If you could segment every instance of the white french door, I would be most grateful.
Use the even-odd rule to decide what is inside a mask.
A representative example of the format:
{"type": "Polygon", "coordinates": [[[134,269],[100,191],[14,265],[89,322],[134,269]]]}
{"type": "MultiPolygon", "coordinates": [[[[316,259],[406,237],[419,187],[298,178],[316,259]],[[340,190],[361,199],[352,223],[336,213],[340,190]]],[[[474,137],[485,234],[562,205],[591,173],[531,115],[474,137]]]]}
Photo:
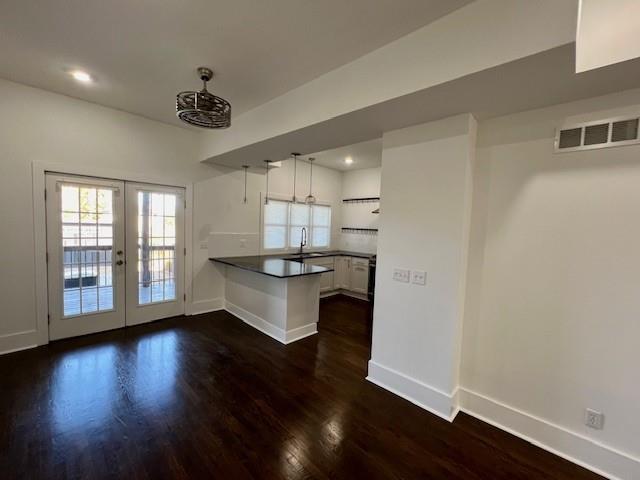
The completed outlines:
{"type": "Polygon", "coordinates": [[[87,334],[141,323],[184,313],[184,189],[137,184],[114,180],[47,174],[46,180],[49,334],[51,340],[87,334]]]}
{"type": "Polygon", "coordinates": [[[125,271],[124,258],[125,234],[123,226],[124,212],[124,182],[55,175],[47,175],[46,180],[49,323],[49,335],[52,340],[121,327],[125,325],[125,271]]]}
{"type": "Polygon", "coordinates": [[[126,182],[126,249],[127,253],[126,286],[126,325],[133,325],[178,315],[184,312],[184,189],[126,182]]]}

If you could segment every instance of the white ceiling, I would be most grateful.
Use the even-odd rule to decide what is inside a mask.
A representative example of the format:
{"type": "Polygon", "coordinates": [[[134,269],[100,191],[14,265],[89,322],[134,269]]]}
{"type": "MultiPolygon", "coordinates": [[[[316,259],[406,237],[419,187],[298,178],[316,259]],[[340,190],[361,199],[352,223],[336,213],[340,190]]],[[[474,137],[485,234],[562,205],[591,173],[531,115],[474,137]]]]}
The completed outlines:
{"type": "Polygon", "coordinates": [[[381,165],[382,157],[382,139],[378,138],[370,141],[361,142],[347,146],[306,155],[302,158],[314,157],[317,164],[334,169],[344,171],[363,169],[377,167],[381,165]],[[354,162],[350,165],[345,163],[346,157],[351,157],[354,162]]]}
{"type": "Polygon", "coordinates": [[[401,37],[470,2],[466,0],[185,0],[177,2],[159,2],[150,0],[66,1],[3,0],[0,18],[0,77],[182,126],[175,116],[175,96],[178,91],[201,88],[194,69],[201,65],[210,66],[217,75],[209,90],[231,101],[234,116],[261,104],[320,75],[401,37]],[[82,85],[73,81],[66,72],[71,69],[84,69],[97,79],[93,85],[82,85]]]}

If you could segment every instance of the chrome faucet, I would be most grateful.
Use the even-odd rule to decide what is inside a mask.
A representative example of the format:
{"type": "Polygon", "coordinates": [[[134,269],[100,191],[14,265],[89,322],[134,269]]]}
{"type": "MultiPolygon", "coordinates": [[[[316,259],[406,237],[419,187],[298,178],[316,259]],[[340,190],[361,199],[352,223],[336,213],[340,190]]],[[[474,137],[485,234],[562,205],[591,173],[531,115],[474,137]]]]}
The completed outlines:
{"type": "Polygon", "coordinates": [[[300,252],[298,252],[301,256],[303,252],[303,247],[307,245],[307,234],[306,227],[302,227],[301,232],[301,239],[299,251],[300,252]]]}

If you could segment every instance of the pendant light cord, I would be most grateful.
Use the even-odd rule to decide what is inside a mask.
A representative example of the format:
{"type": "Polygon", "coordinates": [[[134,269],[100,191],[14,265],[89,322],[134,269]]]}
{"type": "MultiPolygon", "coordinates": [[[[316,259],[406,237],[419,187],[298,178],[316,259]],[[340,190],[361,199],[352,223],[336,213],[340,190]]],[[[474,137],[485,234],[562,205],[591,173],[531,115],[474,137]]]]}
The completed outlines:
{"type": "Polygon", "coordinates": [[[297,164],[297,157],[298,156],[294,155],[294,172],[293,191],[293,201],[295,204],[296,200],[296,184],[297,164]]]}
{"type": "Polygon", "coordinates": [[[247,202],[247,174],[249,167],[248,165],[243,165],[242,167],[244,170],[244,196],[243,203],[246,204],[247,202]]]}
{"type": "Polygon", "coordinates": [[[265,201],[265,205],[267,205],[269,200],[269,166],[271,162],[270,160],[263,160],[266,164],[266,188],[265,201]]]}

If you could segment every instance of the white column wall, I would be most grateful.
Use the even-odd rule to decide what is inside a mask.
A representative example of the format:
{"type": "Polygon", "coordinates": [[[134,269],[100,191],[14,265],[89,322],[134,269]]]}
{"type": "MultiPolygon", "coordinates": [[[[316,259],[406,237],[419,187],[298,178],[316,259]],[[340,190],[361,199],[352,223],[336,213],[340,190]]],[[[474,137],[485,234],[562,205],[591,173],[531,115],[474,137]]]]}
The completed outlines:
{"type": "Polygon", "coordinates": [[[474,154],[475,120],[469,115],[461,115],[440,121],[387,133],[383,136],[383,152],[380,224],[372,353],[368,378],[447,418],[455,413],[461,326],[462,322],[470,212],[472,163],[474,154]],[[396,281],[392,279],[394,268],[427,271],[427,282],[424,286],[396,281]]]}

